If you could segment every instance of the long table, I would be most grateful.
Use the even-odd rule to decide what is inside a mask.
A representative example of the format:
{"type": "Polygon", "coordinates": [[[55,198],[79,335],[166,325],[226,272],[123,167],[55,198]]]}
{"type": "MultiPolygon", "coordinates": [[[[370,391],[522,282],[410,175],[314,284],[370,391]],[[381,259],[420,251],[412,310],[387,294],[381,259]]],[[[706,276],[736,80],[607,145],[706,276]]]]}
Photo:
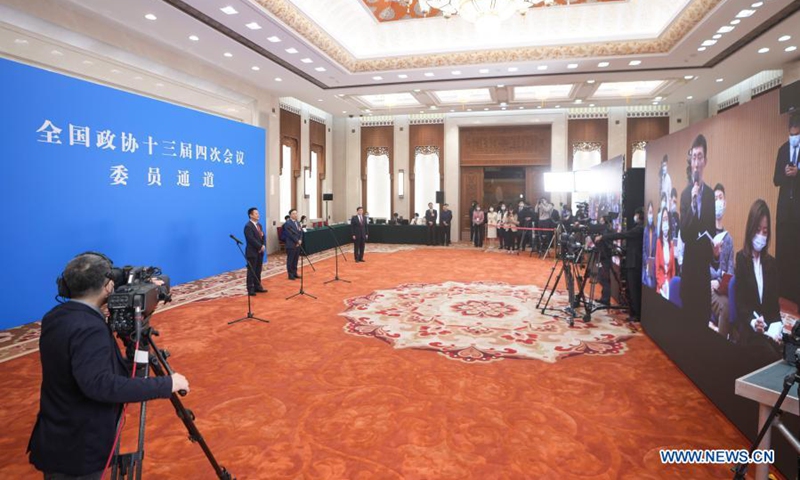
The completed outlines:
{"type": "MultiPolygon", "coordinates": [[[[405,225],[389,225],[385,224],[379,225],[373,224],[368,226],[369,236],[367,243],[427,244],[427,226],[405,225]]],[[[337,224],[329,228],[325,227],[313,229],[308,229],[304,235],[304,244],[306,253],[311,254],[334,248],[335,244],[334,239],[342,246],[352,243],[351,228],[349,224],[337,224]]]]}

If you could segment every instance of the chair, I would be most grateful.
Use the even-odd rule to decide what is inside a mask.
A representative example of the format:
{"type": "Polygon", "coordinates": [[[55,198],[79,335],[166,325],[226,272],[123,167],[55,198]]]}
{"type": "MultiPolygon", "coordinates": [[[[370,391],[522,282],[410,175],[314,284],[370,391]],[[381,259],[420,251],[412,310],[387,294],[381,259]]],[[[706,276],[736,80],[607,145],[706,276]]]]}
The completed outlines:
{"type": "Polygon", "coordinates": [[[671,278],[669,284],[669,298],[670,302],[674,304],[680,308],[682,308],[682,303],[680,294],[680,290],[681,278],[678,276],[674,276],[676,277],[671,278]]]}

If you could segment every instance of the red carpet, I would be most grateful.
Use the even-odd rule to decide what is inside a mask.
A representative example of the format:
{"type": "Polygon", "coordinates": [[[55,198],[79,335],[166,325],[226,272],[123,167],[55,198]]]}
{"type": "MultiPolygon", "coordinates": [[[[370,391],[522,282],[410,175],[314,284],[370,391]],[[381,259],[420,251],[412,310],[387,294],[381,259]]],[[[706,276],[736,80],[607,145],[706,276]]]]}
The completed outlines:
{"type": "MultiPolygon", "coordinates": [[[[729,466],[663,466],[657,452],[664,448],[745,448],[747,441],[644,334],[627,339],[624,354],[603,356],[579,355],[552,362],[517,358],[478,364],[451,360],[430,350],[394,349],[387,342],[345,333],[344,299],[407,283],[470,282],[488,280],[518,285],[544,285],[552,263],[524,257],[489,254],[470,249],[422,249],[386,254],[369,253],[364,264],[340,263],[340,275],[354,283],[321,283],[333,277],[333,259],[318,262],[316,274],[306,269],[306,290],[320,298],[283,300],[300,286],[280,275],[264,282],[270,293],[255,297],[254,311],[272,323],[244,322],[230,327],[225,322],[243,315],[247,304],[244,296],[192,303],[157,314],[151,322],[162,333],[159,346],[172,351],[171,365],[190,379],[192,390],[183,402],[197,414],[197,424],[220,463],[240,479],[390,479],[395,478],[566,479],[730,478],[729,466]]],[[[5,427],[0,443],[0,478],[42,478],[27,463],[25,448],[38,406],[40,371],[38,352],[0,364],[0,385],[5,400],[0,405],[0,421],[5,427]]],[[[149,403],[144,478],[215,478],[199,447],[187,441],[185,429],[166,400],[149,403]]],[[[133,444],[136,409],[130,413],[124,443],[133,444]]]]}

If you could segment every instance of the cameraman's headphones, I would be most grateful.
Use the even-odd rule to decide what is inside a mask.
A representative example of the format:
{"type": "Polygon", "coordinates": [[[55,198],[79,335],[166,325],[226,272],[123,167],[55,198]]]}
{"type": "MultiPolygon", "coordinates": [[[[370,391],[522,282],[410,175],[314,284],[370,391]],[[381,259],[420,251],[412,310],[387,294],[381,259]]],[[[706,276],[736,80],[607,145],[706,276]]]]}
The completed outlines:
{"type": "MultiPolygon", "coordinates": [[[[60,301],[59,298],[68,299],[72,297],[69,286],[68,285],[64,278],[64,272],[61,273],[56,280],[58,294],[56,298],[60,301]]],[[[113,266],[113,261],[102,253],[92,251],[89,251],[76,255],[71,261],[77,258],[86,255],[93,255],[101,258],[106,261],[108,265],[108,269],[104,276],[107,278],[111,279],[111,273],[113,266]]]]}

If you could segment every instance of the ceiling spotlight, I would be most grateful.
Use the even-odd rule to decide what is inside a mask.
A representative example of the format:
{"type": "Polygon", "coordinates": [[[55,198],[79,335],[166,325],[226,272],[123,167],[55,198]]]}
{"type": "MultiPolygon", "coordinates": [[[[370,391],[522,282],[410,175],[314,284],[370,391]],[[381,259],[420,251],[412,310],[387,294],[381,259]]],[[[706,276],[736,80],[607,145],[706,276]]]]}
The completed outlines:
{"type": "Polygon", "coordinates": [[[762,54],[765,53],[769,52],[771,50],[767,47],[763,47],[758,50],[758,53],[762,54]]]}
{"type": "Polygon", "coordinates": [[[294,54],[298,53],[298,50],[292,47],[285,50],[285,51],[290,54],[294,54]]]}
{"type": "Polygon", "coordinates": [[[728,33],[736,28],[733,26],[727,25],[722,27],[716,32],[721,34],[728,33]]]}
{"type": "Polygon", "coordinates": [[[792,52],[798,49],[797,48],[796,46],[790,46],[785,49],[785,52],[792,52]]]}
{"type": "Polygon", "coordinates": [[[461,71],[459,70],[455,70],[450,73],[453,75],[460,75],[461,73],[461,71]]]}
{"type": "Polygon", "coordinates": [[[517,72],[518,70],[518,68],[516,67],[510,67],[506,70],[509,72],[517,72]]]}
{"type": "Polygon", "coordinates": [[[325,68],[320,66],[321,67],[316,67],[315,70],[319,72],[323,72],[327,70],[325,68]]]}
{"type": "Polygon", "coordinates": [[[223,55],[228,58],[230,58],[234,55],[233,54],[229,52],[225,52],[223,55]]]}
{"type": "Polygon", "coordinates": [[[435,105],[431,105],[429,108],[432,110],[437,110],[437,107],[435,105]]]}
{"type": "Polygon", "coordinates": [[[323,102],[323,99],[318,99],[318,102],[323,102]]]}
{"type": "Polygon", "coordinates": [[[252,65],[251,70],[255,71],[259,71],[260,69],[261,68],[257,66],[253,66],[252,65]]]}
{"type": "Polygon", "coordinates": [[[501,110],[505,111],[506,109],[507,111],[507,107],[501,107],[501,110]]]}
{"type": "Polygon", "coordinates": [[[341,112],[344,114],[348,113],[347,112],[346,110],[341,112]]]}
{"type": "Polygon", "coordinates": [[[633,60],[629,62],[629,66],[637,66],[641,64],[642,62],[639,60],[633,60]]]}
{"type": "Polygon", "coordinates": [[[595,107],[595,104],[590,104],[589,107],[595,107]]]}
{"type": "Polygon", "coordinates": [[[707,47],[699,47],[697,50],[697,51],[702,52],[707,50],[707,47]]]}
{"type": "Polygon", "coordinates": [[[154,14],[149,13],[145,15],[145,18],[148,20],[154,21],[158,19],[157,18],[154,14]]]}
{"type": "Polygon", "coordinates": [[[273,79],[275,80],[274,81],[278,82],[282,82],[282,78],[278,77],[277,77],[273,79]]]}
{"type": "Polygon", "coordinates": [[[484,108],[484,111],[488,111],[490,109],[488,108],[484,108]]]}
{"type": "Polygon", "coordinates": [[[15,44],[22,45],[26,45],[29,43],[28,40],[22,39],[15,39],[14,42],[15,44]]]}
{"type": "Polygon", "coordinates": [[[658,96],[653,99],[656,101],[660,101],[664,98],[662,96],[658,96]]]}
{"type": "Polygon", "coordinates": [[[752,16],[755,12],[755,10],[743,9],[736,16],[737,19],[746,18],[752,16]]]}
{"type": "Polygon", "coordinates": [[[555,107],[556,109],[560,109],[562,107],[560,105],[556,105],[555,107]]]}
{"type": "Polygon", "coordinates": [[[81,62],[85,65],[93,65],[93,62],[89,60],[84,60],[81,62]]]}
{"type": "Polygon", "coordinates": [[[720,83],[724,81],[724,79],[722,78],[717,78],[716,81],[718,83],[720,83]]]}
{"type": "Polygon", "coordinates": [[[598,63],[598,65],[599,68],[604,68],[609,66],[611,64],[608,62],[602,62],[598,63]]]}
{"type": "Polygon", "coordinates": [[[507,106],[507,103],[505,102],[501,102],[500,105],[502,107],[507,106]]]}
{"type": "Polygon", "coordinates": [[[784,42],[790,40],[792,37],[789,35],[784,35],[778,38],[779,43],[780,42],[784,42]]]}
{"type": "Polygon", "coordinates": [[[568,64],[567,67],[569,69],[576,69],[578,68],[578,64],[576,63],[570,63],[572,64],[568,64]]]}
{"type": "Polygon", "coordinates": [[[220,9],[222,12],[228,15],[233,15],[238,13],[238,12],[234,7],[230,6],[227,6],[220,9]]]}
{"type": "Polygon", "coordinates": [[[581,104],[582,102],[582,100],[580,99],[576,99],[574,103],[577,104],[581,104]]]}
{"type": "Polygon", "coordinates": [[[704,40],[706,41],[702,42],[701,46],[706,46],[706,47],[715,45],[717,43],[716,40],[704,40]]]}
{"type": "Polygon", "coordinates": [[[314,61],[309,58],[304,58],[300,60],[303,64],[304,63],[308,64],[313,63],[313,62],[314,61]]]}
{"type": "Polygon", "coordinates": [[[414,92],[418,93],[422,90],[419,89],[414,89],[414,92]]]}
{"type": "Polygon", "coordinates": [[[690,96],[685,97],[688,99],[686,100],[692,100],[693,98],[694,97],[690,95],[690,96]]]}
{"type": "Polygon", "coordinates": [[[519,110],[522,110],[526,107],[523,106],[518,107],[519,110]]]}
{"type": "Polygon", "coordinates": [[[506,86],[503,84],[499,84],[498,83],[497,88],[503,88],[506,86]]]}
{"type": "Polygon", "coordinates": [[[588,82],[586,83],[590,84],[594,84],[595,82],[595,80],[591,79],[586,81],[588,82]]]}
{"type": "Polygon", "coordinates": [[[712,36],[712,39],[717,40],[721,38],[723,36],[720,34],[716,34],[712,36]]]}
{"type": "Polygon", "coordinates": [[[472,112],[472,109],[470,108],[467,109],[468,112],[472,112]]]}
{"type": "Polygon", "coordinates": [[[451,114],[452,113],[456,111],[453,109],[450,110],[451,114]]]}
{"type": "Polygon", "coordinates": [[[434,73],[430,72],[425,72],[424,75],[426,77],[433,77],[434,75],[434,73]]]}
{"type": "Polygon", "coordinates": [[[187,38],[192,41],[199,41],[199,37],[195,35],[192,35],[187,38]]]}
{"type": "Polygon", "coordinates": [[[657,101],[653,101],[652,103],[653,105],[657,105],[660,103],[657,101]]]}
{"type": "Polygon", "coordinates": [[[400,74],[399,73],[398,78],[403,79],[407,79],[408,77],[408,75],[406,74],[400,74]]]}
{"type": "Polygon", "coordinates": [[[763,6],[764,3],[761,1],[757,2],[756,2],[752,4],[751,3],[751,8],[758,8],[762,6],[763,6]]]}
{"type": "Polygon", "coordinates": [[[258,30],[262,28],[257,22],[251,22],[245,25],[245,26],[250,29],[253,30],[258,30]]]}
{"type": "Polygon", "coordinates": [[[548,69],[548,66],[546,65],[541,65],[537,67],[538,72],[539,71],[544,71],[548,69]]]}
{"type": "Polygon", "coordinates": [[[731,25],[737,25],[742,21],[739,19],[735,19],[730,22],[731,25]]]}
{"type": "Polygon", "coordinates": [[[277,43],[281,42],[281,39],[279,37],[275,36],[271,36],[267,38],[268,41],[272,43],[277,43]]]}
{"type": "Polygon", "coordinates": [[[485,74],[489,73],[489,69],[484,68],[479,70],[479,73],[484,74],[485,74]]]}
{"type": "Polygon", "coordinates": [[[376,81],[384,80],[383,79],[383,77],[381,76],[373,76],[372,79],[376,81]]]}
{"type": "Polygon", "coordinates": [[[695,77],[692,75],[687,75],[683,77],[685,78],[683,79],[687,80],[691,80],[695,77]]]}

